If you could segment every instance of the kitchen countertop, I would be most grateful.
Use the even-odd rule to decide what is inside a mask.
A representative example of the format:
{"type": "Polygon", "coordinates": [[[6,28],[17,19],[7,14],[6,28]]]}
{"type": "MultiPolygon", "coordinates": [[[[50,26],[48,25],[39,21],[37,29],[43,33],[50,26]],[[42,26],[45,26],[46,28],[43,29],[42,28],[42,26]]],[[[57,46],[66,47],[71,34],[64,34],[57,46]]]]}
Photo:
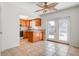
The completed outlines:
{"type": "Polygon", "coordinates": [[[37,32],[44,31],[44,29],[40,27],[41,28],[29,28],[29,29],[25,27],[21,27],[20,31],[24,31],[24,32],[28,31],[33,32],[37,32]]]}
{"type": "Polygon", "coordinates": [[[27,30],[26,31],[38,32],[45,30],[43,29],[29,29],[27,30]]]}

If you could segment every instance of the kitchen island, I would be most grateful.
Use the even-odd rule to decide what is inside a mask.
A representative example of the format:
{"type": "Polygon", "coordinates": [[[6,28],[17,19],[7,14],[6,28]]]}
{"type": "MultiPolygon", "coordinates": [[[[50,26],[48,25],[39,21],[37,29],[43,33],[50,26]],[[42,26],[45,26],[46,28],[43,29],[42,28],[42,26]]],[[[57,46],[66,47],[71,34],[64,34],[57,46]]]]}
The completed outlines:
{"type": "Polygon", "coordinates": [[[38,30],[40,29],[36,30],[38,29],[30,29],[28,30],[23,32],[23,37],[24,39],[28,39],[29,42],[34,42],[38,41],[46,39],[45,38],[45,30],[42,29],[38,30]]]}

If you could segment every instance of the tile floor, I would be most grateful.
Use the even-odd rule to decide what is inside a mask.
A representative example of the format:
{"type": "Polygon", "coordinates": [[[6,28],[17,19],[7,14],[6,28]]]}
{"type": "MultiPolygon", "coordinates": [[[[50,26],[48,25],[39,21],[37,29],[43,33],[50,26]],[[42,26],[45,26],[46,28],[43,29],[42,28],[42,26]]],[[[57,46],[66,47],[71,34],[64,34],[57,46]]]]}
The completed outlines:
{"type": "Polygon", "coordinates": [[[77,48],[67,45],[53,42],[47,41],[40,41],[32,43],[31,43],[26,40],[21,40],[20,45],[19,47],[12,48],[4,51],[2,52],[1,53],[2,56],[79,56],[79,48],[77,48]]]}

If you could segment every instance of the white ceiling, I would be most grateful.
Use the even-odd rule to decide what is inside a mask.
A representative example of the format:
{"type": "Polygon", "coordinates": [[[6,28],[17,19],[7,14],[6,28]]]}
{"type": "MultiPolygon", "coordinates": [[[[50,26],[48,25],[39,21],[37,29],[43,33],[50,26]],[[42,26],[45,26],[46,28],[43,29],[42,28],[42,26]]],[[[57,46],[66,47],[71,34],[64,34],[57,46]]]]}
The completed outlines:
{"type": "MultiPolygon", "coordinates": [[[[59,10],[66,9],[71,7],[79,5],[79,2],[58,2],[58,5],[55,7],[59,10]]],[[[37,14],[44,14],[41,12],[35,12],[35,11],[40,9],[36,4],[39,2],[29,2],[24,4],[26,4],[26,7],[28,3],[29,6],[28,7],[29,11],[37,14]]]]}
{"type": "Polygon", "coordinates": [[[77,2],[61,2],[56,6],[58,10],[69,8],[74,6],[79,5],[79,3],[77,2]]]}
{"type": "MultiPolygon", "coordinates": [[[[39,2],[20,2],[16,3],[10,3],[14,5],[13,6],[15,5],[19,10],[19,8],[24,11],[26,15],[24,16],[28,16],[31,15],[29,16],[33,18],[36,17],[41,17],[38,15],[42,15],[44,13],[40,12],[34,12],[39,9],[40,9],[36,4],[39,2]]],[[[79,5],[79,2],[58,2],[58,5],[55,7],[59,10],[66,9],[71,7],[79,5]]],[[[53,13],[53,12],[52,11],[52,13],[53,13]]],[[[22,13],[22,15],[23,15],[23,14],[22,13]]]]}

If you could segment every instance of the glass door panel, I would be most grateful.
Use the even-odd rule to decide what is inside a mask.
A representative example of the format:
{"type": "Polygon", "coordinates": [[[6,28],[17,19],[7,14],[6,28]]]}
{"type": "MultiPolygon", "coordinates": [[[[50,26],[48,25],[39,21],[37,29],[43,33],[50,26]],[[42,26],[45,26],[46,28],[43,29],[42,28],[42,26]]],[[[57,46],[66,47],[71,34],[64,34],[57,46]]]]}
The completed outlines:
{"type": "Polygon", "coordinates": [[[66,41],[67,41],[67,35],[68,31],[67,33],[68,30],[67,26],[68,28],[68,21],[63,19],[64,20],[59,20],[59,40],[66,41]]]}
{"type": "Polygon", "coordinates": [[[61,18],[63,19],[60,19],[56,20],[58,19],[54,20],[48,20],[47,23],[47,40],[50,40],[64,43],[68,43],[68,42],[70,38],[70,28],[69,30],[70,27],[69,18],[61,18]]]}
{"type": "Polygon", "coordinates": [[[55,21],[48,21],[47,24],[47,32],[48,40],[54,40],[55,38],[55,21]]]}

